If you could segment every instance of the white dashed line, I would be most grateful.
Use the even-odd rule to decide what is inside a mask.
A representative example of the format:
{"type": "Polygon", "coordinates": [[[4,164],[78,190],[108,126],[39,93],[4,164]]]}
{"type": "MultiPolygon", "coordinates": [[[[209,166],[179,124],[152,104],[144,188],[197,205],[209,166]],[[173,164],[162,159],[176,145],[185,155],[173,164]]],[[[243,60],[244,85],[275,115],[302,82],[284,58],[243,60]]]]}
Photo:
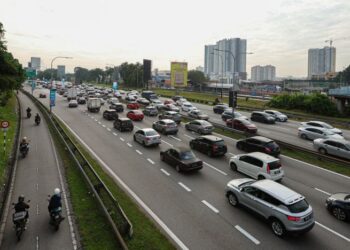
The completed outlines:
{"type": "Polygon", "coordinates": [[[313,188],[316,190],[327,195],[331,195],[331,194],[323,190],[317,188],[313,188]]]}
{"type": "Polygon", "coordinates": [[[213,169],[222,174],[226,176],[228,174],[224,172],[209,164],[205,162],[203,162],[204,164],[213,169]]]}
{"type": "Polygon", "coordinates": [[[125,140],[121,137],[120,136],[120,140],[124,142],[125,140]]]}
{"type": "Polygon", "coordinates": [[[97,121],[99,120],[95,119],[96,122],[99,122],[97,121]]]}
{"type": "Polygon", "coordinates": [[[101,125],[101,122],[99,122],[97,123],[101,125]]]}
{"type": "Polygon", "coordinates": [[[186,185],[181,182],[178,182],[179,185],[184,188],[187,192],[191,192],[191,189],[186,186],[186,185]]]}
{"type": "Polygon", "coordinates": [[[167,144],[172,147],[173,147],[173,145],[163,140],[160,140],[164,143],[167,144]]]}
{"type": "Polygon", "coordinates": [[[316,224],[330,232],[347,241],[350,242],[350,239],[339,233],[331,229],[316,221],[315,222],[316,224]]]}
{"type": "Polygon", "coordinates": [[[36,184],[36,189],[38,192],[39,187],[38,189],[38,184],[36,184]]]}
{"type": "Polygon", "coordinates": [[[213,212],[218,213],[219,213],[219,210],[215,208],[215,207],[205,200],[202,200],[203,205],[204,204],[212,210],[213,212]]]}
{"type": "Polygon", "coordinates": [[[94,119],[94,117],[92,116],[89,118],[94,119]]]}
{"type": "Polygon", "coordinates": [[[130,147],[131,147],[133,146],[129,143],[126,144],[130,147]]]}
{"type": "Polygon", "coordinates": [[[191,139],[195,139],[195,138],[186,134],[184,134],[185,136],[191,139]]]}
{"type": "Polygon", "coordinates": [[[170,176],[170,173],[169,173],[165,170],[164,169],[160,169],[165,175],[170,176]]]}
{"type": "Polygon", "coordinates": [[[143,154],[141,151],[137,150],[136,151],[137,153],[141,155],[143,154]]]}
{"type": "Polygon", "coordinates": [[[118,134],[114,132],[113,131],[113,135],[117,136],[118,134]]]}
{"type": "Polygon", "coordinates": [[[260,241],[258,240],[245,230],[238,225],[236,225],[235,228],[239,231],[245,236],[252,241],[257,245],[261,244],[260,243],[260,241]]]}
{"type": "Polygon", "coordinates": [[[137,129],[141,129],[141,128],[137,126],[133,126],[137,129]]]}
{"type": "Polygon", "coordinates": [[[174,136],[170,135],[169,137],[170,137],[176,140],[181,142],[182,140],[174,136]]]}
{"type": "Polygon", "coordinates": [[[37,215],[39,215],[39,205],[37,203],[36,208],[37,215]]]}
{"type": "Polygon", "coordinates": [[[103,124],[102,123],[102,127],[106,128],[105,127],[107,126],[103,124]]]}
{"type": "Polygon", "coordinates": [[[156,164],[149,158],[146,159],[152,164],[156,164]]]}
{"type": "Polygon", "coordinates": [[[36,236],[36,249],[39,250],[39,236],[36,236]]]}
{"type": "Polygon", "coordinates": [[[109,128],[106,129],[109,131],[111,131],[111,129],[109,128]]]}

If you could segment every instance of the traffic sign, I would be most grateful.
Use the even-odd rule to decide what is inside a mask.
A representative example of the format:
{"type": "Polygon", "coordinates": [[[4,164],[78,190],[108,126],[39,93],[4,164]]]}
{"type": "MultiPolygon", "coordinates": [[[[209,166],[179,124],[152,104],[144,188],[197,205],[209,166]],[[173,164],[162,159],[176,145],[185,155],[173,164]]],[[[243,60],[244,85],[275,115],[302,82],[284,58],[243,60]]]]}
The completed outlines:
{"type": "Polygon", "coordinates": [[[56,93],[56,89],[50,89],[50,107],[56,106],[55,105],[56,93]]]}
{"type": "Polygon", "coordinates": [[[11,124],[7,121],[2,121],[1,123],[1,127],[4,129],[8,128],[10,125],[11,124]]]}

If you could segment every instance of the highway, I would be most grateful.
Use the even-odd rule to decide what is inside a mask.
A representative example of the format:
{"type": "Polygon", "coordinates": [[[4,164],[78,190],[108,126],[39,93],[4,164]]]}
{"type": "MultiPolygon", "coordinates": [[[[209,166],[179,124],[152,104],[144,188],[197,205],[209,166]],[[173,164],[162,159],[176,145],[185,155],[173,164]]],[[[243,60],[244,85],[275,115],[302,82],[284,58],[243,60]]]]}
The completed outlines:
{"type": "MultiPolygon", "coordinates": [[[[234,208],[228,203],[224,193],[224,189],[228,181],[235,178],[241,178],[246,176],[230,170],[228,162],[230,156],[235,154],[242,153],[235,148],[235,140],[224,137],[228,147],[228,154],[222,158],[210,158],[203,154],[195,152],[197,156],[204,161],[204,167],[200,172],[187,174],[178,173],[171,167],[160,161],[159,153],[161,149],[165,149],[174,146],[186,145],[198,134],[187,132],[181,124],[178,136],[162,136],[162,144],[157,148],[145,148],[133,141],[133,133],[121,133],[113,128],[112,122],[102,119],[102,110],[98,113],[88,113],[85,105],[81,105],[77,108],[68,109],[68,102],[62,97],[58,95],[54,112],[71,130],[99,159],[103,166],[111,171],[123,181],[143,202],[157,217],[158,222],[164,223],[171,232],[172,237],[181,248],[196,249],[323,249],[346,249],[350,247],[350,235],[349,224],[338,221],[327,212],[324,205],[327,194],[337,192],[350,190],[350,178],[286,157],[282,155],[281,160],[285,173],[282,183],[305,196],[308,201],[313,207],[316,223],[315,227],[308,233],[299,237],[289,236],[284,240],[274,236],[267,223],[243,208],[234,208]]],[[[135,129],[140,128],[150,127],[157,118],[145,117],[144,121],[134,123],[135,129]]],[[[41,92],[49,93],[45,88],[34,91],[36,96],[41,92]]],[[[48,106],[47,99],[39,99],[48,106]]],[[[125,111],[118,115],[125,116],[125,111]]]]}
{"type": "Polygon", "coordinates": [[[14,211],[11,204],[8,211],[1,249],[5,250],[14,249],[55,249],[59,250],[64,249],[77,249],[76,232],[74,228],[66,193],[67,189],[63,180],[63,174],[60,169],[61,168],[59,160],[46,124],[43,117],[41,123],[38,127],[34,123],[34,115],[39,112],[33,103],[24,94],[19,94],[22,107],[22,136],[26,136],[30,141],[30,147],[29,152],[26,158],[18,157],[14,185],[11,199],[11,203],[16,203],[19,195],[25,195],[26,201],[30,199],[29,220],[27,224],[27,229],[23,234],[20,242],[18,242],[13,228],[12,215],[14,211]],[[49,224],[48,201],[48,194],[52,195],[55,187],[59,187],[63,192],[62,200],[63,208],[63,214],[66,218],[61,224],[59,230],[55,231],[49,224]],[[32,115],[31,119],[25,118],[27,106],[32,108],[32,115]]]}

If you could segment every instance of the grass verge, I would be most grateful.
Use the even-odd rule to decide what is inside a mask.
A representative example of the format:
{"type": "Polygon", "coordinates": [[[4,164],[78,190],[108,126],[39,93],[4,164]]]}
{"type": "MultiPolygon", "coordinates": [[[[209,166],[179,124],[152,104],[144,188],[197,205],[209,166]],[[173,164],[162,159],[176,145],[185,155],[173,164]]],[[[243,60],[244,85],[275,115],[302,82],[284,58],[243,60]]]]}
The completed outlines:
{"type": "MultiPolygon", "coordinates": [[[[131,239],[127,239],[126,242],[127,245],[130,250],[149,249],[162,249],[166,250],[175,248],[172,244],[164,235],[133,201],[115,182],[103,169],[99,164],[76,139],[64,125],[61,122],[60,124],[67,134],[73,141],[81,151],[86,158],[93,167],[108,188],[117,200],[120,205],[133,225],[134,235],[131,239]]],[[[100,249],[106,249],[101,247],[100,249]]]]}
{"type": "Polygon", "coordinates": [[[7,131],[7,141],[5,154],[4,155],[3,148],[3,132],[1,128],[0,130],[1,139],[0,150],[0,186],[2,187],[4,183],[6,175],[8,159],[11,153],[14,143],[14,142],[18,120],[17,113],[16,115],[17,103],[16,97],[14,94],[9,100],[6,106],[2,107],[1,105],[0,108],[0,121],[6,120],[10,122],[10,126],[7,131]]]}

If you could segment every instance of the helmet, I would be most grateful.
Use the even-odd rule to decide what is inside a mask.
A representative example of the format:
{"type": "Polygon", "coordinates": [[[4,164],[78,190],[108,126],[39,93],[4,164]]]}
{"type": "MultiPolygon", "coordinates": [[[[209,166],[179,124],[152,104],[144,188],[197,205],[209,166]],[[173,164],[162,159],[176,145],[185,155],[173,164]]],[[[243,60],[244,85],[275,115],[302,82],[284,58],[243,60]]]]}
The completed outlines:
{"type": "Polygon", "coordinates": [[[59,188],[55,188],[54,191],[55,196],[56,195],[60,195],[61,192],[59,188]]]}
{"type": "Polygon", "coordinates": [[[23,140],[26,141],[27,139],[27,137],[23,137],[23,140]]]}
{"type": "Polygon", "coordinates": [[[18,198],[18,202],[24,202],[24,200],[25,198],[23,194],[21,194],[18,198]]]}

